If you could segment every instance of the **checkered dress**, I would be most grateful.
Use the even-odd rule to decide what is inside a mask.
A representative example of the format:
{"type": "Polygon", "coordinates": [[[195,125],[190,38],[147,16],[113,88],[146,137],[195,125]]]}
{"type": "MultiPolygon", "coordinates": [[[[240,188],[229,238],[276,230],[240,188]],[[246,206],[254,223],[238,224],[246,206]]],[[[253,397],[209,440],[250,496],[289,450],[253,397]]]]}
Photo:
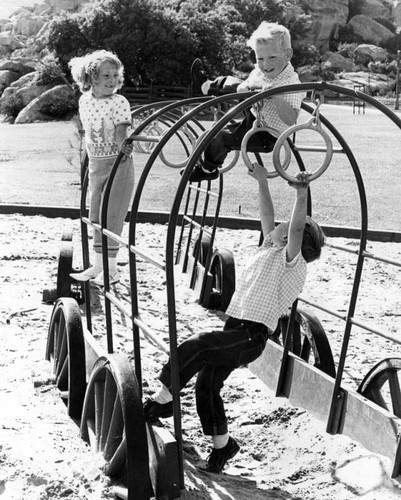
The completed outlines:
{"type": "MultiPolygon", "coordinates": [[[[268,78],[256,67],[250,74],[246,81],[250,86],[261,87],[265,90],[291,84],[296,84],[300,83],[299,77],[290,62],[279,75],[272,79],[268,78]]],[[[270,99],[263,100],[263,105],[261,111],[261,116],[262,124],[277,130],[280,134],[288,129],[288,125],[280,119],[274,102],[270,99]]],[[[294,110],[299,110],[301,105],[302,101],[306,96],[306,92],[297,92],[295,93],[287,93],[280,95],[294,110]]]]}
{"type": "Polygon", "coordinates": [[[280,317],[288,313],[291,306],[302,290],[306,277],[306,262],[300,252],[291,263],[286,263],[286,252],[285,247],[279,247],[274,244],[269,234],[245,267],[240,278],[226,313],[232,317],[265,324],[269,329],[274,330],[280,317]]]}

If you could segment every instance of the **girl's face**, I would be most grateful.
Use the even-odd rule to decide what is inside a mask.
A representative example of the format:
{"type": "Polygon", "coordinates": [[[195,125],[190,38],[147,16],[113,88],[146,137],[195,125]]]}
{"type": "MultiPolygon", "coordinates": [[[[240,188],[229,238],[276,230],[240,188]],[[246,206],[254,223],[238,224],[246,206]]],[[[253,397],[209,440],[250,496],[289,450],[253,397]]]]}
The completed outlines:
{"type": "Polygon", "coordinates": [[[255,52],[257,65],[264,75],[270,79],[272,79],[279,75],[287,65],[292,56],[292,48],[283,49],[278,41],[274,40],[270,40],[266,42],[258,42],[255,47],[255,52]]]}
{"type": "Polygon", "coordinates": [[[105,62],[100,64],[96,78],[94,78],[92,85],[92,91],[93,95],[97,98],[103,98],[108,97],[113,94],[117,90],[119,83],[119,72],[118,67],[108,62],[105,62]]]}

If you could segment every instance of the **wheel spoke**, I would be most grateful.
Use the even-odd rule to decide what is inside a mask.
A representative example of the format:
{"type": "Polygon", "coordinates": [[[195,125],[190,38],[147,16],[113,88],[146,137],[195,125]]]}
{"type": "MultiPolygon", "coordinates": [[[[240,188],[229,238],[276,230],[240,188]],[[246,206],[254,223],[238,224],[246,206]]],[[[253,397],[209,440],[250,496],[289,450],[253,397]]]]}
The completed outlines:
{"type": "Polygon", "coordinates": [[[123,468],[126,462],[127,456],[126,441],[125,434],[122,440],[115,452],[113,456],[110,458],[109,463],[106,470],[107,475],[112,477],[118,475],[123,468]]]}
{"type": "Polygon", "coordinates": [[[94,406],[95,426],[95,430],[97,438],[96,451],[99,451],[100,447],[100,441],[102,424],[103,416],[104,396],[105,384],[102,380],[94,384],[94,406]]]}
{"type": "Polygon", "coordinates": [[[121,405],[121,402],[117,394],[115,399],[113,412],[107,437],[104,447],[104,456],[107,461],[110,460],[116,451],[122,440],[123,433],[124,429],[124,424],[121,405]]]}
{"type": "Polygon", "coordinates": [[[100,445],[100,449],[103,450],[106,442],[111,419],[114,408],[115,400],[117,391],[114,379],[109,371],[107,371],[106,374],[104,392],[103,410],[102,415],[103,413],[101,428],[100,445]]]}
{"type": "Polygon", "coordinates": [[[69,388],[68,387],[68,378],[69,368],[68,370],[69,362],[69,357],[68,355],[64,358],[64,362],[63,362],[60,370],[56,380],[56,384],[57,388],[63,391],[64,391],[69,388]]]}

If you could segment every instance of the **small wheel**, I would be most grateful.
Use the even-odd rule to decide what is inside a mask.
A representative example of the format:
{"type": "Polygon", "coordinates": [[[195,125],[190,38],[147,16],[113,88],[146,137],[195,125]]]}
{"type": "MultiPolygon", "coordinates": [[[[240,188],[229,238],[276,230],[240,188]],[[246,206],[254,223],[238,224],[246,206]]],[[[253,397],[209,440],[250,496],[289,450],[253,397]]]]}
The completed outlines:
{"type": "Polygon", "coordinates": [[[149,471],[149,460],[146,425],[144,418],[139,388],[136,377],[130,362],[127,357],[117,354],[109,354],[98,359],[93,367],[85,397],[81,423],[81,437],[90,444],[92,449],[96,452],[101,452],[106,462],[105,474],[114,478],[121,478],[128,488],[128,500],[149,500],[151,487],[149,471]]]}
{"type": "Polygon", "coordinates": [[[200,235],[197,236],[194,243],[193,252],[193,257],[197,257],[198,261],[201,265],[205,267],[207,259],[207,256],[210,250],[211,246],[211,239],[209,235],[205,233],[202,233],[201,244],[200,243],[200,235]]]}
{"type": "Polygon", "coordinates": [[[84,340],[80,309],[76,301],[71,298],[62,298],[57,301],[53,309],[48,334],[46,353],[46,359],[52,362],[53,372],[56,378],[55,383],[67,405],[68,409],[68,415],[73,418],[80,418],[82,410],[86,386],[86,377],[85,344],[84,340]]]}
{"type": "Polygon", "coordinates": [[[226,310],[230,302],[232,296],[235,290],[235,266],[234,257],[231,251],[224,249],[214,251],[209,268],[209,272],[212,276],[212,289],[209,302],[209,308],[224,311],[226,310]]]}
{"type": "MultiPolygon", "coordinates": [[[[248,170],[252,171],[254,167],[248,155],[247,145],[251,137],[256,133],[263,132],[267,132],[277,137],[278,132],[270,127],[254,125],[245,135],[242,141],[241,146],[241,152],[242,158],[248,170]]],[[[283,170],[287,169],[290,164],[291,160],[291,150],[286,137],[285,141],[283,141],[284,150],[285,154],[284,160],[282,168],[283,170]]],[[[277,177],[279,173],[276,168],[271,171],[267,171],[267,177],[270,178],[277,177]]],[[[278,151],[278,155],[280,155],[280,151],[278,151]]]]}
{"type": "MultiPolygon", "coordinates": [[[[322,325],[316,316],[298,308],[296,315],[294,327],[290,347],[290,351],[305,361],[313,363],[315,367],[332,377],[335,377],[336,371],[333,357],[329,342],[322,325]]],[[[281,318],[278,326],[271,339],[281,345],[280,337],[284,339],[287,329],[289,316],[281,318]]]]}
{"type": "Polygon", "coordinates": [[[401,358],[387,358],[376,364],[367,374],[359,386],[357,392],[376,404],[389,411],[399,418],[401,418],[401,358]]]}
{"type": "Polygon", "coordinates": [[[57,282],[56,286],[57,294],[57,298],[64,297],[71,297],[71,288],[72,280],[70,274],[73,270],[72,266],[73,260],[73,245],[72,240],[62,240],[61,243],[59,258],[57,274],[57,282]]]}
{"type": "Polygon", "coordinates": [[[319,121],[314,116],[305,123],[292,126],[282,133],[277,140],[273,150],[273,163],[279,175],[290,182],[298,182],[298,179],[294,176],[286,172],[286,163],[281,164],[280,155],[280,149],[286,144],[288,138],[298,131],[303,130],[310,130],[315,131],[323,137],[326,145],[326,154],[322,164],[318,169],[309,176],[309,180],[312,181],[321,176],[328,167],[331,161],[333,153],[333,147],[332,142],[328,134],[322,129],[319,121]]]}

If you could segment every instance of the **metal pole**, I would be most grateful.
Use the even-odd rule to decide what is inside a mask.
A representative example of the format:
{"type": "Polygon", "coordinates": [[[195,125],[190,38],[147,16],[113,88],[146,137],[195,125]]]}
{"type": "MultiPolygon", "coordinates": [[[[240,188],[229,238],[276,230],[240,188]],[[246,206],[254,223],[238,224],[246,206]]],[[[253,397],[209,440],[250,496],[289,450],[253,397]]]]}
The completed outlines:
{"type": "Polygon", "coordinates": [[[399,108],[399,102],[400,82],[400,64],[401,50],[398,50],[397,53],[397,62],[396,81],[396,91],[395,104],[395,108],[393,109],[398,110],[399,108]]]}

